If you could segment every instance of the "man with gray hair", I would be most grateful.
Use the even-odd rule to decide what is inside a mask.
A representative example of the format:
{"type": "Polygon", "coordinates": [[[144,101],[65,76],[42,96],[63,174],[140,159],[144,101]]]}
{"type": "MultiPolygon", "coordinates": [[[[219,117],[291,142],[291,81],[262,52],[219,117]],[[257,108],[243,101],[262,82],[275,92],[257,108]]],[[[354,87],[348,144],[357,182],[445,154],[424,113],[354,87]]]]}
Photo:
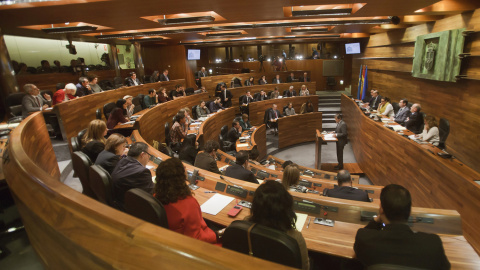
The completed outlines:
{"type": "Polygon", "coordinates": [[[77,90],[75,95],[79,97],[82,96],[88,95],[93,93],[90,86],[88,79],[85,77],[81,77],[79,78],[79,82],[76,86],[77,90]]]}
{"type": "Polygon", "coordinates": [[[55,92],[53,96],[53,105],[55,105],[59,103],[73,99],[77,98],[76,97],[75,95],[77,88],[73,83],[70,83],[65,86],[65,89],[60,89],[55,92]]]}
{"type": "Polygon", "coordinates": [[[378,90],[373,90],[372,88],[371,94],[372,92],[372,97],[369,103],[369,106],[371,110],[377,110],[378,107],[381,101],[382,97],[379,95],[378,90]]]}
{"type": "Polygon", "coordinates": [[[406,119],[405,123],[405,127],[416,134],[418,134],[422,132],[422,124],[424,123],[423,119],[423,115],[420,113],[421,109],[421,105],[417,103],[416,103],[412,105],[411,111],[411,115],[406,119]]]}
{"type": "Polygon", "coordinates": [[[337,180],[338,186],[336,186],[332,189],[324,189],[324,196],[358,201],[371,202],[366,191],[362,190],[352,187],[352,181],[351,176],[348,170],[340,170],[337,175],[337,180]]]}
{"type": "Polygon", "coordinates": [[[42,111],[51,106],[52,104],[52,99],[49,95],[45,93],[42,98],[40,94],[40,90],[33,84],[27,84],[23,87],[27,95],[24,96],[22,100],[22,117],[26,119],[30,113],[38,111],[42,111]]]}

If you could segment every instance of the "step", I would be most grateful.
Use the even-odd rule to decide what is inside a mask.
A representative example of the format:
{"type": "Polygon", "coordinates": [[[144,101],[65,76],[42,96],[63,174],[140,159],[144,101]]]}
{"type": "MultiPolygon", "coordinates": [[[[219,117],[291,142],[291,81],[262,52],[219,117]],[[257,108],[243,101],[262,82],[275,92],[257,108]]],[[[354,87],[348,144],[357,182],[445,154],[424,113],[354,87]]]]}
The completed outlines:
{"type": "Polygon", "coordinates": [[[337,124],[335,123],[322,123],[322,130],[325,131],[334,131],[336,128],[337,124]]]}
{"type": "Polygon", "coordinates": [[[341,108],[339,107],[319,107],[318,110],[319,112],[330,113],[339,113],[341,112],[341,108]]]}
{"type": "Polygon", "coordinates": [[[341,104],[338,100],[337,102],[321,103],[318,104],[319,107],[339,107],[340,109],[341,105],[341,104]]]}
{"type": "Polygon", "coordinates": [[[322,118],[325,118],[323,119],[328,118],[334,118],[336,115],[336,113],[324,113],[322,114],[322,118]]]}
{"type": "Polygon", "coordinates": [[[341,99],[338,99],[331,98],[327,99],[319,99],[319,105],[320,103],[324,104],[322,103],[327,103],[332,102],[337,103],[341,101],[341,99]]]}
{"type": "Polygon", "coordinates": [[[335,118],[323,118],[322,116],[322,123],[336,123],[335,118]]]}

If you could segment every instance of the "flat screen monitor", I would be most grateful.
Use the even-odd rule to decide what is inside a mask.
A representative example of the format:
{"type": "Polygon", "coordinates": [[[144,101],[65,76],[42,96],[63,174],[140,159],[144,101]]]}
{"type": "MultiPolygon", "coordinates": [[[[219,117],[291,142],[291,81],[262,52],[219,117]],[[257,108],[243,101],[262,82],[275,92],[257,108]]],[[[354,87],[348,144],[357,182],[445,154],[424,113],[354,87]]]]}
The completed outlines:
{"type": "Polygon", "coordinates": [[[361,53],[360,48],[360,43],[346,43],[345,46],[346,54],[357,54],[361,53]]]}
{"type": "Polygon", "coordinates": [[[200,60],[200,49],[188,49],[187,55],[187,59],[190,60],[200,60]]]}

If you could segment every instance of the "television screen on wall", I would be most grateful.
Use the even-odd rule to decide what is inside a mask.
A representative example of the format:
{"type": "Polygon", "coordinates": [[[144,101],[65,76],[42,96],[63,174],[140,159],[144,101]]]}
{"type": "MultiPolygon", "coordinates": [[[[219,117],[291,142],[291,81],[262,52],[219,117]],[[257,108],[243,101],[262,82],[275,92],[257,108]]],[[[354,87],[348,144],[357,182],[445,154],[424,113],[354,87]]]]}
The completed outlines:
{"type": "Polygon", "coordinates": [[[188,49],[187,54],[187,60],[200,60],[200,49],[188,49]]]}
{"type": "Polygon", "coordinates": [[[361,53],[360,48],[360,43],[346,43],[345,46],[346,54],[357,54],[361,53]]]}

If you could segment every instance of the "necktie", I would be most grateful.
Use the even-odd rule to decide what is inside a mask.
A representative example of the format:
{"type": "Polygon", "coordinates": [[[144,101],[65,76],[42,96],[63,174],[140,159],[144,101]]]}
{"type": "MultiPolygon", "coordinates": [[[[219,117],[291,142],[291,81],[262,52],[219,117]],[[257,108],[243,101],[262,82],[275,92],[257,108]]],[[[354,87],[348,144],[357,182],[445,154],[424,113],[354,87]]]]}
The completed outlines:
{"type": "Polygon", "coordinates": [[[37,96],[35,96],[35,99],[37,103],[38,107],[41,107],[39,100],[37,96]]]}
{"type": "Polygon", "coordinates": [[[224,97],[226,100],[226,89],[224,92],[224,97]]]}
{"type": "Polygon", "coordinates": [[[275,112],[275,118],[279,118],[278,117],[275,109],[274,114],[275,112]]]}

